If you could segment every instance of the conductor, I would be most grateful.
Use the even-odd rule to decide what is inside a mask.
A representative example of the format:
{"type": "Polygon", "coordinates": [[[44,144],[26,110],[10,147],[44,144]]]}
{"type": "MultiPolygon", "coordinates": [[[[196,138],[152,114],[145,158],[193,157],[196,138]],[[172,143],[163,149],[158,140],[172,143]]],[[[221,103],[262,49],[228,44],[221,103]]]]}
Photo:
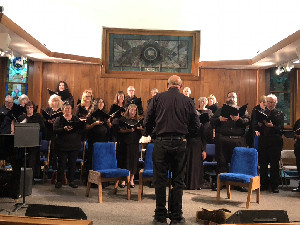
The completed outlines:
{"type": "Polygon", "coordinates": [[[200,123],[194,105],[190,99],[182,94],[179,91],[182,86],[182,81],[180,77],[175,74],[168,79],[168,91],[160,93],[153,97],[153,100],[149,103],[144,121],[144,125],[148,134],[152,134],[155,138],[154,142],[153,159],[153,181],[155,189],[156,201],[156,206],[153,224],[167,224],[166,193],[166,185],[168,178],[168,172],[169,166],[172,173],[171,184],[172,186],[170,203],[169,205],[171,224],[181,223],[181,224],[185,223],[182,210],[182,199],[184,184],[184,178],[186,163],[186,135],[189,133],[200,129],[200,123]]]}

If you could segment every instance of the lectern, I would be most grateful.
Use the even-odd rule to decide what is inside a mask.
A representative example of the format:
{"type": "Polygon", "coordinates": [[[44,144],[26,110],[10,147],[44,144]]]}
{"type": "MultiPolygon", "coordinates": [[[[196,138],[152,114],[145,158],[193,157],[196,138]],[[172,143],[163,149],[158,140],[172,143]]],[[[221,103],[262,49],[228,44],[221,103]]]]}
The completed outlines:
{"type": "Polygon", "coordinates": [[[40,133],[40,125],[37,123],[16,123],[15,126],[14,147],[19,148],[24,148],[24,169],[23,190],[23,203],[17,203],[15,208],[14,211],[16,211],[21,208],[26,207],[25,199],[25,195],[26,173],[26,163],[27,147],[35,147],[40,145],[39,141],[40,133]]]}

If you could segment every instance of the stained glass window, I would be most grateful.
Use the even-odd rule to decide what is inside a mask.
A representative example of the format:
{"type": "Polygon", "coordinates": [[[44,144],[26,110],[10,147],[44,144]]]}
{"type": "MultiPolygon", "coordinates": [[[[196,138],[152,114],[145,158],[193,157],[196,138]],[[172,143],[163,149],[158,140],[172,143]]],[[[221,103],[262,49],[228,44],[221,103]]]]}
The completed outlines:
{"type": "Polygon", "coordinates": [[[14,98],[14,102],[19,105],[18,100],[19,96],[23,94],[28,94],[28,61],[22,57],[16,57],[8,61],[8,70],[6,84],[6,95],[10,95],[14,98]]]}
{"type": "Polygon", "coordinates": [[[291,112],[291,106],[290,79],[290,72],[286,71],[277,76],[275,72],[277,68],[272,68],[270,71],[270,91],[271,93],[276,95],[278,100],[278,102],[276,108],[284,113],[284,125],[289,125],[291,124],[291,120],[290,116],[291,112]]]}
{"type": "Polygon", "coordinates": [[[150,35],[132,35],[110,34],[109,53],[109,70],[114,71],[141,71],[146,72],[189,73],[193,72],[192,71],[193,37],[170,36],[150,35]]]}

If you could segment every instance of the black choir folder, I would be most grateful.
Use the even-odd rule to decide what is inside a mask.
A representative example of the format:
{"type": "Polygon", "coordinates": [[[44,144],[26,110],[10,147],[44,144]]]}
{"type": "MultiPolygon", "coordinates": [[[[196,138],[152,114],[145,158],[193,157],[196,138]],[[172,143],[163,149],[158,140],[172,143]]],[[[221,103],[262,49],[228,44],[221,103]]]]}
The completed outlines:
{"type": "Polygon", "coordinates": [[[270,119],[268,115],[263,112],[259,110],[256,110],[257,114],[256,112],[257,120],[258,122],[263,123],[265,122],[263,121],[270,122],[270,119]]]}
{"type": "Polygon", "coordinates": [[[102,111],[103,110],[98,109],[94,111],[91,115],[91,116],[101,120],[101,121],[105,121],[112,117],[112,116],[109,115],[102,111]]]}
{"type": "Polygon", "coordinates": [[[55,119],[60,116],[63,115],[62,111],[51,114],[51,115],[46,112],[47,111],[42,110],[42,114],[43,116],[46,120],[50,120],[55,119]]]}
{"type": "Polygon", "coordinates": [[[125,119],[127,120],[119,120],[124,123],[128,129],[133,129],[131,128],[136,129],[138,129],[136,128],[142,126],[143,122],[143,119],[137,121],[135,120],[129,120],[125,119]]]}
{"type": "Polygon", "coordinates": [[[247,108],[248,104],[246,104],[242,106],[239,108],[231,106],[227,104],[223,104],[223,106],[221,110],[221,116],[226,118],[230,118],[230,115],[236,116],[239,115],[240,117],[245,115],[247,108]]]}
{"type": "Polygon", "coordinates": [[[208,113],[202,113],[199,118],[201,123],[203,124],[209,122],[210,120],[208,113]]]}
{"type": "Polygon", "coordinates": [[[297,135],[300,135],[300,128],[298,128],[293,132],[297,135]]]}

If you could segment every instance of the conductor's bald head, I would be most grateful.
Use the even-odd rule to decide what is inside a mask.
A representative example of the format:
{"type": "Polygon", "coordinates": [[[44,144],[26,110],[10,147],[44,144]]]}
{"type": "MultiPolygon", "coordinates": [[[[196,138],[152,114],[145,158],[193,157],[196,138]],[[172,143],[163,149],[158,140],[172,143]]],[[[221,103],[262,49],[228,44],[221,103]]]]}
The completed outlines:
{"type": "Polygon", "coordinates": [[[180,77],[176,75],[171,75],[173,76],[169,77],[168,82],[168,88],[174,87],[180,89],[182,85],[182,81],[180,77]]]}

